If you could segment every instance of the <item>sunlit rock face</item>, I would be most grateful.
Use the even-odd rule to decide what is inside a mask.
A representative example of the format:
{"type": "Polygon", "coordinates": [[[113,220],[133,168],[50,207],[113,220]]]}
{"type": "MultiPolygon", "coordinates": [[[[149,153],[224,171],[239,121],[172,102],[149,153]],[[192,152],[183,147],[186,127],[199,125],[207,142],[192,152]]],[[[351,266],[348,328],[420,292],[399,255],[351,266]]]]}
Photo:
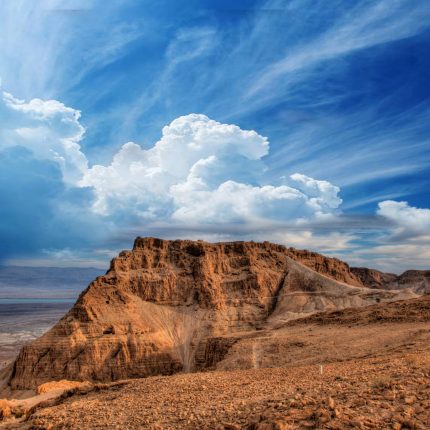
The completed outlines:
{"type": "Polygon", "coordinates": [[[112,262],[108,272],[91,283],[68,313],[47,333],[22,349],[12,369],[9,382],[12,389],[28,389],[48,381],[61,379],[103,381],[196,370],[212,367],[221,360],[235,342],[247,333],[264,329],[269,330],[283,322],[325,310],[364,306],[380,302],[415,297],[411,290],[389,291],[365,288],[345,263],[316,254],[268,243],[242,242],[216,243],[182,240],[171,241],[152,238],[136,238],[132,251],[123,251],[112,262]]]}

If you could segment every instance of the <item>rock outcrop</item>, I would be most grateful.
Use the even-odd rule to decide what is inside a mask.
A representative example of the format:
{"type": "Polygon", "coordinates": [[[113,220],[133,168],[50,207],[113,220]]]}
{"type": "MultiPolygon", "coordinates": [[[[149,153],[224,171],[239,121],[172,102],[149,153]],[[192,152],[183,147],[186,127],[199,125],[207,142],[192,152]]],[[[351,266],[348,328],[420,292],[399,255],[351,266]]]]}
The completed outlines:
{"type": "Polygon", "coordinates": [[[295,260],[317,272],[340,282],[346,283],[353,286],[360,286],[358,287],[368,286],[361,277],[356,274],[350,267],[348,264],[336,258],[329,257],[307,250],[300,250],[293,248],[288,248],[287,251],[290,257],[295,260]]]}
{"type": "Polygon", "coordinates": [[[410,290],[392,291],[365,288],[345,263],[335,259],[328,259],[318,254],[294,250],[270,243],[238,242],[212,244],[201,241],[171,241],[152,238],[137,238],[131,251],[123,251],[113,260],[107,273],[93,281],[81,295],[71,310],[47,333],[22,349],[14,364],[9,380],[10,389],[30,389],[51,380],[104,381],[196,370],[214,366],[217,360],[221,360],[236,338],[256,330],[269,329],[280,323],[321,311],[364,306],[381,302],[416,297],[410,290]]]}

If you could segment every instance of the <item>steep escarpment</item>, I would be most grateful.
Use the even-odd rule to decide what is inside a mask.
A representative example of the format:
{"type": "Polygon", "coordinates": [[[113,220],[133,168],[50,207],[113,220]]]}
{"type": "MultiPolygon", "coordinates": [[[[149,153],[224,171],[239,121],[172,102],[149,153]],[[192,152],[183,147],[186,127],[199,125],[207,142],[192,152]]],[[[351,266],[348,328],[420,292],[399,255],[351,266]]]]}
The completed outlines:
{"type": "Polygon", "coordinates": [[[28,389],[48,381],[62,379],[104,381],[196,370],[214,366],[226,353],[229,347],[242,335],[316,312],[362,306],[382,302],[414,297],[410,290],[400,291],[371,290],[358,285],[348,285],[348,271],[339,263],[340,270],[334,272],[334,262],[326,263],[317,253],[313,263],[311,256],[294,252],[282,246],[269,243],[235,242],[213,244],[200,241],[171,241],[152,238],[137,238],[131,251],[123,251],[113,260],[106,275],[99,277],[83,292],[74,306],[53,328],[39,339],[23,348],[14,364],[9,381],[11,389],[28,389]],[[339,274],[341,283],[332,278],[339,274]]]}
{"type": "Polygon", "coordinates": [[[293,248],[288,248],[287,251],[289,256],[293,259],[317,272],[340,282],[346,283],[350,285],[362,287],[367,285],[357,274],[353,272],[348,264],[339,259],[325,256],[318,253],[306,250],[300,250],[293,248]]]}

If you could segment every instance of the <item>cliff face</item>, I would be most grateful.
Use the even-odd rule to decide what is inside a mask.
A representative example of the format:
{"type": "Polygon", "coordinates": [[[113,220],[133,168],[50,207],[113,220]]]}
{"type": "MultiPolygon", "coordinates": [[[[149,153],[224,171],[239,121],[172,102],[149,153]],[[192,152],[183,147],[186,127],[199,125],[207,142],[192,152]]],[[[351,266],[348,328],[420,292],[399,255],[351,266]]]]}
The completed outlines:
{"type": "Polygon", "coordinates": [[[336,258],[332,258],[307,250],[300,250],[293,248],[288,248],[287,251],[289,256],[293,259],[317,272],[340,282],[346,283],[350,285],[359,287],[368,286],[366,282],[352,270],[348,264],[336,258]]]}
{"type": "Polygon", "coordinates": [[[269,243],[239,242],[211,244],[199,241],[170,241],[151,238],[137,238],[131,251],[124,251],[112,261],[108,272],[91,283],[68,313],[48,333],[22,349],[13,367],[9,382],[12,389],[27,389],[48,381],[61,379],[102,381],[194,370],[212,366],[223,357],[230,346],[244,333],[264,328],[269,329],[279,323],[325,310],[362,306],[382,302],[414,297],[410,290],[400,291],[372,290],[362,287],[344,263],[312,253],[297,251],[269,243]]]}

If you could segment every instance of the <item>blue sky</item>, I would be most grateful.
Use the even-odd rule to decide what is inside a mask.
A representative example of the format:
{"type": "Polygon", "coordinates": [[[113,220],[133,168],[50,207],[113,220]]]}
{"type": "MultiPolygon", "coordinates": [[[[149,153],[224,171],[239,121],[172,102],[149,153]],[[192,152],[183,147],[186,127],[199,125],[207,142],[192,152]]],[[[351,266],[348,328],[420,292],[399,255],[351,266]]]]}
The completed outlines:
{"type": "Polygon", "coordinates": [[[129,248],[135,235],[154,235],[169,238],[201,238],[214,241],[240,239],[268,240],[337,256],[355,265],[366,265],[390,271],[430,267],[430,86],[429,82],[430,6],[426,0],[332,1],[242,1],[96,1],[0,0],[0,261],[5,264],[106,266],[109,258],[123,248],[129,248]]]}

